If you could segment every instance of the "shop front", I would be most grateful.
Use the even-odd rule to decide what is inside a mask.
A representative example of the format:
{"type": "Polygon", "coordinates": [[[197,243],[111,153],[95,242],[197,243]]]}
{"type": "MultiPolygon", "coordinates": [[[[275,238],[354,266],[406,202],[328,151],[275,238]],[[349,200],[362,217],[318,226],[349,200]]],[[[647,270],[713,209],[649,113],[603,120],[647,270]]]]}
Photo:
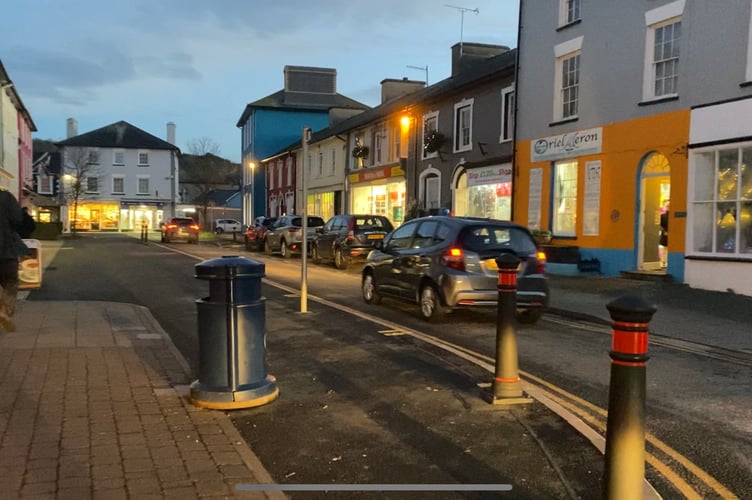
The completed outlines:
{"type": "Polygon", "coordinates": [[[453,213],[458,216],[484,217],[502,220],[511,220],[512,196],[512,164],[500,164],[473,168],[462,165],[455,171],[453,187],[454,191],[453,213]]]}
{"type": "Polygon", "coordinates": [[[151,229],[158,229],[160,221],[164,221],[163,202],[130,202],[126,201],[114,202],[104,202],[80,201],[76,206],[68,204],[67,211],[68,219],[67,230],[86,231],[130,231],[140,228],[142,220],[146,219],[151,229]]]}
{"type": "Polygon", "coordinates": [[[399,226],[404,220],[406,199],[406,184],[404,170],[398,165],[365,169],[348,175],[348,182],[350,186],[349,196],[350,200],[349,205],[350,209],[349,213],[356,214],[376,214],[386,216],[395,226],[399,226]]]}

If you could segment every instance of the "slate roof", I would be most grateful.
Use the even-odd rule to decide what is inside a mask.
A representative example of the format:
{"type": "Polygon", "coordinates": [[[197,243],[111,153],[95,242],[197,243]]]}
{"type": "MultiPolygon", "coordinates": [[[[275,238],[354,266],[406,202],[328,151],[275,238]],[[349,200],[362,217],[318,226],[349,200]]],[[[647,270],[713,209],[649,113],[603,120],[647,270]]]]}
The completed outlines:
{"type": "Polygon", "coordinates": [[[338,93],[331,94],[304,93],[281,90],[276,92],[251,103],[247,104],[243,112],[236,125],[238,127],[242,127],[250,114],[253,108],[261,108],[296,111],[327,111],[332,108],[355,109],[367,110],[371,107],[367,105],[338,93]]]}
{"type": "MultiPolygon", "coordinates": [[[[415,104],[422,104],[443,99],[452,93],[472,85],[476,85],[493,78],[498,78],[500,73],[510,72],[513,77],[516,62],[517,48],[476,63],[461,72],[422,89],[384,103],[376,107],[367,110],[332,126],[312,133],[310,143],[315,143],[338,134],[342,134],[404,110],[415,104]]],[[[301,140],[300,139],[261,161],[267,160],[301,147],[301,140]]]]}
{"type": "Polygon", "coordinates": [[[179,152],[178,147],[122,120],[95,130],[54,143],[60,147],[91,147],[137,149],[166,150],[175,150],[179,152]]]}

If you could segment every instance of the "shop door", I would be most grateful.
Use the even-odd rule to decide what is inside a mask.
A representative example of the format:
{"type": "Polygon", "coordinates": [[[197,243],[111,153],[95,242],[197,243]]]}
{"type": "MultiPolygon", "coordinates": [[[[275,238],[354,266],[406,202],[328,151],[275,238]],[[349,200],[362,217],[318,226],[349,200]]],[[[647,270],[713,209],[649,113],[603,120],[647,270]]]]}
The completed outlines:
{"type": "Polygon", "coordinates": [[[661,230],[660,226],[661,216],[661,208],[670,195],[670,168],[666,157],[659,154],[653,154],[646,161],[641,178],[641,189],[640,232],[639,236],[638,269],[645,271],[661,271],[661,253],[663,249],[659,248],[661,230]]]}
{"type": "Polygon", "coordinates": [[[99,210],[91,209],[90,214],[91,230],[96,231],[100,230],[100,214],[99,210]]]}

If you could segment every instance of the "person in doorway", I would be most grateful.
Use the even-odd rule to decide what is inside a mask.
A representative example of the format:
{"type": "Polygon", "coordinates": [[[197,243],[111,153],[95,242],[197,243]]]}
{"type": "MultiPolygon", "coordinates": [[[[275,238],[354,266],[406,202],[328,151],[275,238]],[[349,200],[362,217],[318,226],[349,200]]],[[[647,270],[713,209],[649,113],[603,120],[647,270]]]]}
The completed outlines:
{"type": "Polygon", "coordinates": [[[0,289],[0,324],[7,333],[15,330],[15,326],[11,319],[15,312],[17,294],[19,283],[18,269],[19,265],[19,258],[29,251],[18,232],[22,222],[22,210],[16,198],[9,192],[5,190],[0,190],[0,289]]]}
{"type": "Polygon", "coordinates": [[[663,207],[661,208],[660,219],[659,249],[659,251],[661,262],[661,267],[666,269],[667,265],[668,249],[667,251],[668,241],[668,234],[669,214],[670,200],[666,200],[663,207]]]}

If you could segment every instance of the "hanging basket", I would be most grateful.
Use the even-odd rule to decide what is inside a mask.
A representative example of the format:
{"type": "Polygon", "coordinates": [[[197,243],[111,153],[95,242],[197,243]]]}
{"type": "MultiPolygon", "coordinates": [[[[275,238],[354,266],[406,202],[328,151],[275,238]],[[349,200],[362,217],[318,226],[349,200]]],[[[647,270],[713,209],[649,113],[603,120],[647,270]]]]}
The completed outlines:
{"type": "Polygon", "coordinates": [[[356,158],[367,158],[367,157],[369,153],[369,148],[366,146],[356,146],[352,151],[352,156],[356,158]]]}
{"type": "Polygon", "coordinates": [[[446,141],[446,139],[444,135],[437,131],[433,131],[427,136],[425,140],[424,147],[425,152],[429,153],[433,153],[438,151],[442,147],[446,141]]]}

